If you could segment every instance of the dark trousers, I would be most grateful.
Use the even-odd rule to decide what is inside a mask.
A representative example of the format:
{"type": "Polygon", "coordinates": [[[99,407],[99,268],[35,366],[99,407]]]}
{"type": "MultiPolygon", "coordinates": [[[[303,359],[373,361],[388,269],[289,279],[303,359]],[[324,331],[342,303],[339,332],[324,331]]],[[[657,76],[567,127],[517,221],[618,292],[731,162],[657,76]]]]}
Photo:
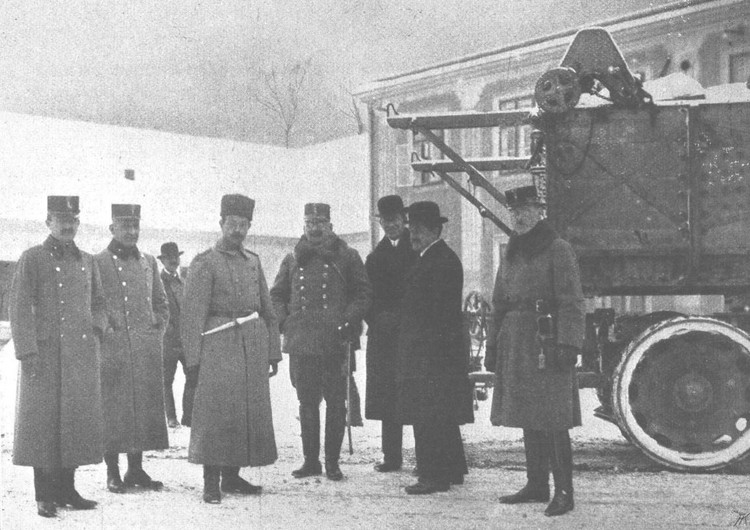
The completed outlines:
{"type": "Polygon", "coordinates": [[[572,491],[572,449],[568,430],[552,431],[544,431],[524,429],[524,442],[527,464],[527,479],[530,485],[537,487],[548,487],[549,481],[549,471],[552,470],[556,490],[572,491]]]}
{"type": "Polygon", "coordinates": [[[195,390],[197,386],[197,378],[191,377],[188,373],[186,362],[183,354],[179,352],[167,352],[165,348],[164,362],[163,360],[164,371],[164,387],[165,409],[167,418],[176,420],[175,402],[173,392],[173,384],[178,363],[182,364],[183,372],[185,376],[185,386],[183,390],[182,401],[182,411],[183,413],[181,423],[188,425],[191,423],[192,412],[195,390]]]}
{"type": "Polygon", "coordinates": [[[468,472],[459,425],[437,420],[414,425],[415,451],[420,480],[442,484],[447,484],[468,472]]]}
{"type": "Polygon", "coordinates": [[[344,360],[333,356],[290,355],[290,377],[298,395],[304,461],[315,462],[319,460],[320,446],[320,403],[324,398],[326,402],[325,437],[325,461],[331,463],[338,462],[346,426],[346,386],[347,378],[344,360]]]}
{"type": "Polygon", "coordinates": [[[402,463],[402,450],[403,428],[401,424],[391,421],[383,420],[381,426],[382,446],[382,450],[384,457],[384,463],[400,466],[402,463]]]}

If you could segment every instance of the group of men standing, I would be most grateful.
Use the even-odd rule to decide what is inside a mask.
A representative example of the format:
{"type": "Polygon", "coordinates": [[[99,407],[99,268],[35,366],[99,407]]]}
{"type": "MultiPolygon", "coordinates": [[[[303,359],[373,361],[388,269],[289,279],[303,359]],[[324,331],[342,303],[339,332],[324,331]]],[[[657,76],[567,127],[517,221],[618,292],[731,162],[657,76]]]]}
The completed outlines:
{"type": "MultiPolygon", "coordinates": [[[[413,425],[418,481],[405,489],[410,494],[431,494],[462,483],[468,470],[459,425],[473,421],[472,386],[467,375],[470,344],[462,313],[463,270],[459,258],[440,237],[446,219],[435,202],[421,201],[406,207],[396,194],[378,200],[378,216],[385,235],[364,263],[358,253],[334,233],[329,204],[305,204],[303,235],[282,263],[270,290],[258,256],[242,245],[253,220],[255,202],[242,194],[222,197],[220,217],[221,238],[191,262],[185,285],[179,275],[179,250],[175,244],[163,244],[159,258],[165,267],[160,276],[154,257],[139,251],[140,205],[112,204],[111,243],[95,257],[79,250],[74,243],[80,212],[77,197],[49,196],[47,241],[22,253],[13,279],[10,316],[17,357],[21,363],[13,463],[33,467],[38,514],[54,517],[57,505],[89,510],[97,505],[75,491],[75,467],[106,460],[108,490],[117,494],[136,486],[156,490],[163,486],[142,468],[143,451],[168,448],[167,425],[177,426],[171,385],[178,360],[183,363],[186,380],[182,423],[191,425],[188,461],[204,466],[204,502],[220,503],[222,492],[257,494],[262,490],[239,476],[240,467],[269,465],[277,460],[268,379],[277,374],[282,351],[290,355],[290,377],[298,398],[304,462],[292,475],[299,478],[322,474],[335,481],[344,478],[338,461],[345,433],[352,344],[358,344],[363,319],[368,325],[366,418],[382,421],[383,461],[374,467],[380,473],[402,468],[402,425],[413,425]],[[320,463],[320,401],[326,400],[324,467],[320,463]],[[127,453],[128,470],[121,479],[118,454],[127,453]]],[[[538,499],[539,484],[522,501],[538,499]]]]}

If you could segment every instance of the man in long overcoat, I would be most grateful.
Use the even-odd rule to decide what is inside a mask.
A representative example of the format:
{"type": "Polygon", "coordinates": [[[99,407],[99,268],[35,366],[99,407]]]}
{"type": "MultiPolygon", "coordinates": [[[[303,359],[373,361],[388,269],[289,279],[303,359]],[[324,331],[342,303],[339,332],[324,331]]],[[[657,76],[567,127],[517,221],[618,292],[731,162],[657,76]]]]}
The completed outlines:
{"type": "Polygon", "coordinates": [[[383,462],[375,465],[375,471],[386,472],[400,469],[402,462],[402,426],[395,418],[397,343],[399,324],[399,309],[404,290],[404,277],[416,260],[417,254],[412,247],[402,200],[397,194],[379,198],[377,205],[380,224],[386,234],[366,260],[365,266],[373,291],[373,303],[366,317],[368,336],[366,360],[367,375],[365,411],[367,419],[381,420],[383,462]]]}
{"type": "Polygon", "coordinates": [[[100,359],[99,342],[106,322],[105,305],[99,273],[91,255],[79,250],[74,242],[79,224],[79,201],[77,196],[48,196],[47,225],[51,234],[43,243],[27,250],[21,255],[12,280],[10,302],[10,321],[16,356],[20,361],[13,456],[13,464],[34,467],[34,482],[38,513],[45,518],[56,515],[55,502],[78,509],[92,509],[97,503],[80,497],[74,486],[74,473],[77,466],[101,462],[103,421],[100,392],[100,359]]]}
{"type": "Polygon", "coordinates": [[[183,253],[175,242],[168,242],[161,245],[161,252],[157,258],[162,262],[163,268],[160,275],[168,300],[170,316],[163,340],[164,376],[164,386],[165,404],[168,426],[172,428],[179,426],[176,416],[175,403],[173,391],[173,383],[178,363],[182,364],[185,380],[182,399],[182,418],[181,423],[186,426],[190,426],[195,388],[197,383],[188,371],[183,347],[180,335],[180,315],[183,302],[184,284],[180,274],[180,257],[183,253]]]}
{"type": "Polygon", "coordinates": [[[323,203],[307,203],[304,209],[304,233],[292,253],[288,254],[283,260],[271,291],[271,295],[284,338],[283,351],[290,354],[290,375],[300,403],[300,416],[304,462],[292,475],[298,478],[321,474],[320,453],[320,404],[322,399],[326,399],[325,444],[325,466],[327,479],[342,480],[343,476],[338,463],[346,424],[346,391],[347,375],[346,349],[342,340],[355,341],[353,330],[359,330],[361,322],[371,302],[371,290],[361,256],[334,233],[330,219],[330,206],[323,203]]]}
{"type": "Polygon", "coordinates": [[[161,489],[163,483],[151,479],[142,466],[143,451],[169,448],[164,406],[162,340],[169,317],[168,304],[155,258],[151,255],[140,252],[137,246],[140,230],[140,204],[113,204],[111,231],[113,238],[105,250],[95,256],[101,275],[107,304],[108,322],[102,346],[102,392],[105,420],[105,461],[107,465],[107,487],[111,492],[122,493],[126,487],[139,486],[155,490],[161,489]],[[118,458],[120,453],[127,453],[128,469],[124,477],[120,478],[118,458]]]}
{"type": "Polygon", "coordinates": [[[190,372],[197,372],[197,386],[194,404],[188,461],[204,466],[204,502],[220,503],[221,491],[245,494],[259,494],[262,487],[251,484],[239,476],[240,467],[271,465],[277,458],[270,398],[269,375],[275,375],[281,358],[278,324],[259,257],[242,246],[251,224],[255,202],[244,195],[224,195],[221,202],[221,238],[214,247],[196,256],[190,266],[187,279],[181,326],[182,337],[190,372]],[[258,318],[205,336],[201,334],[255,313],[258,318]]]}
{"type": "Polygon", "coordinates": [[[469,346],[466,328],[463,323],[462,308],[463,268],[458,257],[440,237],[446,218],[441,216],[438,205],[428,200],[409,205],[408,218],[412,246],[419,256],[416,263],[407,274],[401,307],[398,340],[397,386],[397,418],[401,423],[414,426],[415,445],[419,482],[406,488],[408,494],[428,494],[438,491],[447,491],[451,484],[462,484],[468,472],[459,425],[473,421],[472,388],[468,376],[469,346]]]}
{"type": "Polygon", "coordinates": [[[571,246],[557,235],[553,229],[542,217],[544,206],[534,186],[526,186],[506,191],[507,203],[513,213],[515,234],[511,236],[502,267],[498,271],[493,294],[494,312],[489,325],[485,364],[487,369],[496,373],[491,415],[492,424],[523,429],[528,481],[525,487],[515,494],[501,497],[502,503],[543,502],[549,500],[549,469],[551,465],[555,486],[555,495],[546,510],[545,515],[559,515],[573,509],[572,456],[569,429],[581,424],[581,417],[575,366],[578,353],[583,341],[585,316],[578,264],[571,246]]]}

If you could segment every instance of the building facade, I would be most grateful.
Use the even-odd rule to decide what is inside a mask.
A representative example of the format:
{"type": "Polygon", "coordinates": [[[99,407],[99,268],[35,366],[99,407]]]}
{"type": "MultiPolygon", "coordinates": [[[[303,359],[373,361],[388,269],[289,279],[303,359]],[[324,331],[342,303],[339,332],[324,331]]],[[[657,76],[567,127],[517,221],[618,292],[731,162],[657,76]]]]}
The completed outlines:
{"type": "MultiPolygon", "coordinates": [[[[393,129],[386,123],[388,105],[392,104],[400,114],[421,114],[464,111],[486,111],[534,107],[533,94],[536,81],[543,73],[559,64],[578,28],[570,28],[553,35],[542,35],[501,49],[376,81],[362,88],[359,95],[369,106],[372,205],[382,195],[397,193],[408,203],[420,200],[435,200],[450,219],[443,236],[461,258],[465,269],[465,293],[476,290],[488,299],[508,236],[493,224],[481,218],[476,208],[433,174],[413,172],[410,163],[414,152],[421,158],[441,158],[441,153],[424,139],[409,131],[393,129]]],[[[706,87],[735,82],[746,82],[750,75],[750,2],[739,0],[678,1],[594,24],[608,30],[623,53],[631,70],[646,81],[681,71],[706,87]]],[[[465,158],[508,156],[526,157],[530,155],[531,125],[512,127],[437,131],[445,142],[465,158]]],[[[663,309],[703,313],[723,309],[722,297],[644,297],[598,299],[597,305],[613,306],[620,311],[652,311],[663,309]]],[[[526,177],[521,172],[486,172],[486,177],[500,190],[516,187],[526,177]]],[[[480,188],[473,193],[508,225],[510,220],[506,210],[480,188]]],[[[379,227],[372,223],[373,244],[379,237],[379,227]]]]}

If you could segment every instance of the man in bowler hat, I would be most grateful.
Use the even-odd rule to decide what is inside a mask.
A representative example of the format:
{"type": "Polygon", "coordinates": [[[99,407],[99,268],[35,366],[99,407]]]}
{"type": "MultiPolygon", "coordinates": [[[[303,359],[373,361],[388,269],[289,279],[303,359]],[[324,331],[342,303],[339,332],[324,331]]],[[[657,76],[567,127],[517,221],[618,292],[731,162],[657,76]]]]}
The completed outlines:
{"type": "Polygon", "coordinates": [[[173,429],[179,425],[176,415],[174,395],[172,387],[174,380],[177,364],[181,362],[186,379],[182,399],[182,425],[190,426],[194,394],[196,382],[188,372],[180,335],[180,315],[183,302],[183,293],[184,285],[180,273],[181,254],[176,242],[167,242],[161,245],[161,252],[157,257],[162,263],[163,269],[160,275],[169,303],[170,318],[164,335],[163,344],[164,370],[164,386],[165,404],[168,426],[173,429]]]}
{"type": "Polygon", "coordinates": [[[373,303],[365,318],[368,325],[368,335],[366,359],[367,365],[367,376],[365,412],[367,418],[381,421],[383,461],[375,465],[375,470],[382,473],[401,469],[402,459],[402,426],[396,419],[396,377],[397,343],[399,324],[399,309],[404,291],[404,282],[407,272],[417,259],[417,252],[412,248],[410,234],[406,224],[406,214],[402,198],[397,195],[389,195],[379,199],[377,203],[379,221],[385,235],[373,251],[366,259],[365,266],[373,291],[373,303]]]}
{"type": "Polygon", "coordinates": [[[278,325],[259,256],[245,248],[243,244],[253,218],[255,202],[245,195],[231,194],[222,196],[220,215],[221,237],[213,247],[197,255],[190,266],[186,284],[181,331],[190,376],[197,379],[188,456],[189,462],[203,465],[204,483],[203,502],[214,504],[221,502],[221,492],[248,495],[261,493],[261,486],[251,484],[239,475],[241,467],[270,465],[277,460],[270,396],[269,377],[275,375],[281,358],[278,325]],[[238,324],[238,319],[255,315],[254,319],[238,324]],[[220,326],[228,326],[224,329],[204,335],[220,326]]]}
{"type": "Polygon", "coordinates": [[[107,465],[107,486],[110,492],[123,493],[126,487],[138,486],[152,490],[162,489],[162,482],[153,479],[143,470],[143,451],[165,449],[169,446],[164,407],[162,339],[169,317],[169,304],[160,278],[156,259],[151,255],[141,252],[137,245],[140,232],[140,204],[113,204],[111,208],[112,222],[110,229],[112,240],[104,250],[94,257],[100,270],[107,304],[108,322],[102,346],[102,391],[105,419],[105,461],[107,465]],[[119,453],[127,453],[128,470],[122,479],[119,470],[119,453]]]}
{"type": "Polygon", "coordinates": [[[472,387],[468,377],[469,345],[467,331],[463,324],[462,305],[463,269],[459,259],[440,236],[447,218],[441,216],[438,205],[429,201],[412,203],[407,210],[412,246],[418,255],[416,263],[407,273],[401,305],[398,340],[397,389],[396,407],[398,421],[414,426],[415,448],[419,478],[417,483],[406,487],[407,494],[429,494],[450,489],[451,484],[462,484],[468,472],[459,425],[473,421],[472,387]]]}
{"type": "Polygon", "coordinates": [[[371,302],[371,290],[363,263],[358,253],[333,233],[329,204],[309,203],[304,206],[304,233],[292,252],[283,259],[271,293],[284,337],[284,351],[290,355],[290,377],[298,395],[304,459],[303,465],[292,473],[296,479],[323,473],[319,459],[320,445],[320,404],[322,399],[326,399],[325,444],[325,468],[327,479],[336,481],[344,479],[339,464],[340,451],[345,431],[346,419],[347,350],[344,341],[354,342],[359,336],[361,322],[371,302]]]}
{"type": "Polygon", "coordinates": [[[46,223],[50,234],[44,242],[23,252],[14,271],[10,300],[10,322],[16,357],[20,362],[17,392],[13,464],[34,467],[34,484],[38,515],[45,517],[55,517],[57,505],[83,510],[93,509],[98,503],[82,497],[75,488],[74,479],[76,466],[101,463],[103,422],[101,401],[99,348],[103,330],[106,324],[105,302],[98,270],[91,255],[78,249],[74,241],[79,225],[79,198],[75,196],[48,196],[46,223]]]}

